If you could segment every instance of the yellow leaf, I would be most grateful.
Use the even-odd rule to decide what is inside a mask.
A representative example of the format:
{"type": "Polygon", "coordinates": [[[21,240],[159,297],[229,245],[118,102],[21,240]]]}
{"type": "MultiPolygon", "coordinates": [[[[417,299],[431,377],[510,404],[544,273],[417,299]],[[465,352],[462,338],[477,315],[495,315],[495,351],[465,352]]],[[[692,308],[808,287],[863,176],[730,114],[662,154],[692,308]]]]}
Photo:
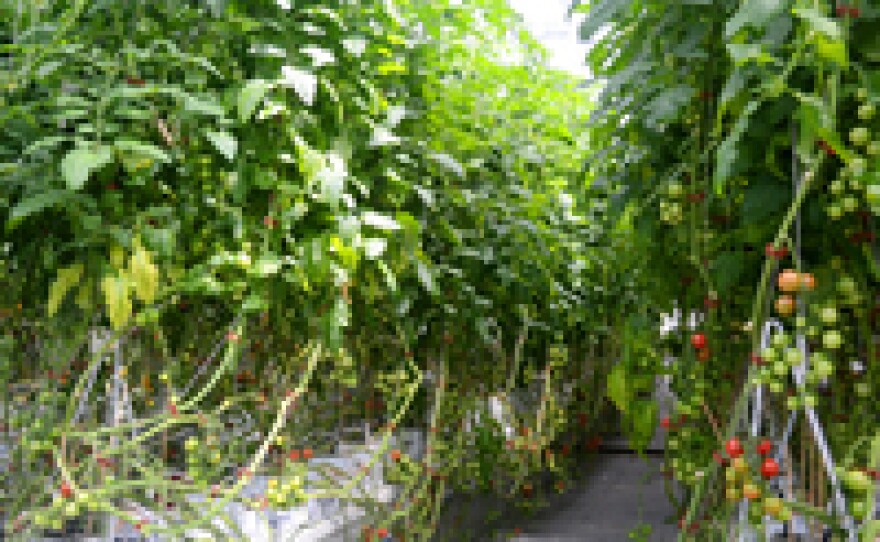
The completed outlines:
{"type": "Polygon", "coordinates": [[[77,293],[76,302],[78,307],[83,310],[88,310],[91,306],[92,281],[89,281],[82,284],[79,289],[77,293]]]}
{"type": "Polygon", "coordinates": [[[148,304],[153,302],[156,296],[158,285],[158,270],[156,266],[152,261],[151,254],[136,241],[135,244],[135,251],[132,255],[129,265],[129,270],[134,286],[135,293],[139,299],[148,304]]]}
{"type": "Polygon", "coordinates": [[[116,246],[111,249],[110,254],[110,260],[113,267],[117,269],[121,269],[124,265],[124,250],[120,247],[116,246]]]}
{"type": "Polygon", "coordinates": [[[72,266],[59,270],[56,279],[51,285],[47,305],[48,316],[51,317],[57,312],[61,302],[69,291],[79,280],[82,275],[83,269],[82,264],[74,264],[72,266]]]}
{"type": "Polygon", "coordinates": [[[102,287],[104,294],[107,313],[113,328],[118,331],[123,329],[130,318],[132,313],[132,304],[129,292],[129,283],[128,278],[121,274],[117,276],[105,276],[102,282],[102,287]]]}

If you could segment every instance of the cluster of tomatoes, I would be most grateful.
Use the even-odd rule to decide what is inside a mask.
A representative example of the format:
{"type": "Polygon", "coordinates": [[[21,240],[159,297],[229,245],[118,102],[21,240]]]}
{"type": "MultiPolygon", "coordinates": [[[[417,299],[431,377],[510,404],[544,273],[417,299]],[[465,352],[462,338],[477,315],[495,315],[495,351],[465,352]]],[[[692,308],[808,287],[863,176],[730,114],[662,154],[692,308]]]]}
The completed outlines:
{"type": "Polygon", "coordinates": [[[723,447],[727,457],[720,456],[723,463],[727,464],[725,471],[726,489],[727,500],[734,501],[745,499],[750,502],[750,512],[759,515],[766,514],[781,520],[788,520],[791,516],[791,511],[785,504],[782,499],[774,495],[766,486],[769,481],[777,477],[780,473],[780,466],[774,458],[770,457],[773,446],[769,440],[763,439],[756,444],[754,454],[746,454],[740,439],[734,437],[728,440],[723,447]],[[754,476],[753,464],[757,463],[760,478],[754,476]]]}

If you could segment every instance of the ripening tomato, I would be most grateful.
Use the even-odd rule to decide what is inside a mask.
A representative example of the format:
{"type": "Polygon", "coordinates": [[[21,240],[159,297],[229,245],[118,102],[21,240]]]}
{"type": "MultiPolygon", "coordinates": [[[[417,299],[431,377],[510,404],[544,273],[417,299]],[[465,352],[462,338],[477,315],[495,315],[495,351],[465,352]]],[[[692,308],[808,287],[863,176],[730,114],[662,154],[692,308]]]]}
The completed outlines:
{"type": "Polygon", "coordinates": [[[743,497],[750,500],[758,499],[760,496],[760,490],[757,485],[750,483],[746,483],[743,487],[743,497]]]}
{"type": "Polygon", "coordinates": [[[399,462],[401,458],[401,454],[400,450],[395,449],[390,452],[391,458],[394,462],[399,462]]]}
{"type": "Polygon", "coordinates": [[[795,302],[793,298],[789,295],[783,295],[776,299],[775,307],[777,312],[782,316],[789,316],[794,313],[795,306],[795,302]]]}
{"type": "Polygon", "coordinates": [[[67,481],[63,481],[60,488],[60,492],[62,497],[66,499],[71,498],[72,494],[72,490],[70,486],[67,481]]]}
{"type": "Polygon", "coordinates": [[[784,292],[791,293],[797,291],[799,286],[799,275],[795,270],[787,269],[780,273],[777,280],[779,289],[784,292]]]}
{"type": "Polygon", "coordinates": [[[814,275],[810,273],[801,273],[800,276],[800,291],[814,291],[816,284],[814,275]]]}
{"type": "Polygon", "coordinates": [[[708,361],[710,357],[710,350],[707,348],[703,348],[705,349],[700,349],[697,353],[697,359],[702,362],[708,361]]]}

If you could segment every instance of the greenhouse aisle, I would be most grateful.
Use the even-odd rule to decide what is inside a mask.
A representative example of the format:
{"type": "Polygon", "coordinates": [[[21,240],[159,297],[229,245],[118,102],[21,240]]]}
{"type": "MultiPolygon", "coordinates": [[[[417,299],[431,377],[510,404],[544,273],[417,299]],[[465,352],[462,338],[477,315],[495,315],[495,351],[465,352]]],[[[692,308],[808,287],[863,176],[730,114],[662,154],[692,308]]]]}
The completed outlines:
{"type": "Polygon", "coordinates": [[[589,473],[573,491],[563,496],[558,503],[539,513],[525,524],[517,526],[521,533],[511,539],[520,542],[553,542],[557,541],[610,542],[631,540],[628,534],[644,522],[652,527],[650,537],[635,539],[662,542],[674,541],[678,531],[675,525],[665,523],[674,512],[664,489],[664,481],[660,472],[661,462],[659,458],[651,456],[644,460],[633,454],[607,454],[600,456],[589,473]]]}

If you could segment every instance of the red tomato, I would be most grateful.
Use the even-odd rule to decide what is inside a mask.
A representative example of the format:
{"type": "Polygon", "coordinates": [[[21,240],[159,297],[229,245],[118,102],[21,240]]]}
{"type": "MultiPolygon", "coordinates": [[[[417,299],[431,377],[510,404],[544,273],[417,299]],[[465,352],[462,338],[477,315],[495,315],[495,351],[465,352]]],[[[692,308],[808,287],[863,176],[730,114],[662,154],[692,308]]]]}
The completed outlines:
{"type": "Polygon", "coordinates": [[[694,348],[698,349],[702,349],[706,347],[707,341],[705,335],[701,333],[691,335],[691,343],[694,348]]]}
{"type": "Polygon", "coordinates": [[[779,465],[774,459],[770,458],[766,458],[763,462],[761,468],[761,473],[764,478],[771,478],[776,477],[779,473],[779,465]]]}
{"type": "Polygon", "coordinates": [[[313,457],[313,453],[312,449],[308,448],[307,448],[302,451],[303,458],[307,459],[311,459],[313,457]]]}
{"type": "Polygon", "coordinates": [[[671,424],[670,420],[668,416],[661,417],[660,424],[664,429],[669,429],[671,425],[671,424]]]}
{"type": "Polygon", "coordinates": [[[725,449],[727,453],[731,458],[735,458],[740,456],[743,452],[742,443],[735,437],[728,440],[725,444],[725,449]]]}
{"type": "Polygon", "coordinates": [[[64,481],[63,481],[60,488],[60,492],[62,497],[66,499],[71,498],[72,496],[72,490],[68,482],[64,481]]]}
{"type": "Polygon", "coordinates": [[[762,439],[757,448],[759,454],[763,456],[767,455],[771,452],[772,448],[772,443],[767,439],[762,439]]]}
{"type": "Polygon", "coordinates": [[[788,249],[785,247],[781,247],[777,250],[772,243],[768,243],[765,247],[765,256],[777,259],[781,259],[785,258],[788,254],[788,249]]]}

